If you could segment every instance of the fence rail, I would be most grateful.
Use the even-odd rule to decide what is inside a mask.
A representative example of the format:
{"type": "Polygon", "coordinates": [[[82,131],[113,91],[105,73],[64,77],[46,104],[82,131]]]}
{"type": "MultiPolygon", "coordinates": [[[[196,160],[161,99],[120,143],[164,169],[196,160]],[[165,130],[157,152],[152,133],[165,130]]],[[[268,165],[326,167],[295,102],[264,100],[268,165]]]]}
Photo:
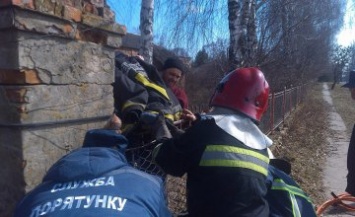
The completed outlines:
{"type": "MultiPolygon", "coordinates": [[[[282,124],[285,120],[297,106],[301,103],[304,98],[306,91],[306,85],[302,85],[288,89],[285,88],[283,91],[275,92],[269,94],[268,104],[268,108],[266,112],[263,116],[259,126],[262,131],[266,134],[270,133],[282,124]]],[[[190,105],[190,110],[196,113],[208,111],[208,105],[190,105]]]]}

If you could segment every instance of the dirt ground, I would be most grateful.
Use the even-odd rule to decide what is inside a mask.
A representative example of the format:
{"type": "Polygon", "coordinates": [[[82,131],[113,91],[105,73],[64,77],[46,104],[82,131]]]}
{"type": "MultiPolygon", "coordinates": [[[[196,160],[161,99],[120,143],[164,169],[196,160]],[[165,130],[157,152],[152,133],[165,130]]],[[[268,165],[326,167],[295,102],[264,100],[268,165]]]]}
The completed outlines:
{"type": "MultiPolygon", "coordinates": [[[[348,90],[337,86],[333,91],[328,88],[332,85],[322,83],[318,83],[309,85],[307,95],[302,104],[293,112],[284,125],[270,135],[274,142],[272,149],[276,156],[289,160],[292,164],[292,176],[301,186],[304,191],[309,195],[316,206],[318,206],[327,200],[331,198],[331,192],[337,194],[343,193],[346,185],[346,156],[351,130],[355,120],[354,104],[351,100],[350,94],[348,90]]],[[[355,216],[355,212],[350,213],[336,207],[331,207],[325,211],[323,216],[355,216]]]]}

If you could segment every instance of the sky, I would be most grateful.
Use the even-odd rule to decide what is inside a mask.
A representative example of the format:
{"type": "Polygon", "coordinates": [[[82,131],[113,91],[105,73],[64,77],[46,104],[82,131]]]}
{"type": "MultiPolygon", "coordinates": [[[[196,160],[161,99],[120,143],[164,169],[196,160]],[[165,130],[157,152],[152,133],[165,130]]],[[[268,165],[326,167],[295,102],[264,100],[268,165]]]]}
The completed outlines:
{"type": "Polygon", "coordinates": [[[337,41],[339,45],[344,46],[348,46],[353,43],[355,43],[355,25],[353,24],[352,23],[353,18],[354,20],[355,11],[354,7],[350,1],[347,2],[347,7],[345,16],[344,21],[344,26],[340,33],[338,34],[337,41]]]}
{"type": "MultiPolygon", "coordinates": [[[[106,0],[112,10],[115,11],[116,17],[116,21],[120,24],[125,25],[129,33],[139,34],[139,26],[140,8],[141,0],[106,0]]],[[[350,24],[352,19],[354,19],[355,11],[354,6],[351,6],[351,1],[348,1],[347,8],[347,13],[344,20],[345,24],[343,28],[339,33],[337,37],[337,44],[344,46],[348,46],[355,42],[355,25],[350,24]]]]}
{"type": "Polygon", "coordinates": [[[339,45],[347,47],[346,46],[352,45],[350,44],[355,43],[355,28],[351,29],[347,28],[344,28],[339,34],[337,37],[337,41],[339,45]]]}
{"type": "Polygon", "coordinates": [[[128,32],[131,33],[139,34],[139,28],[140,8],[141,0],[106,0],[106,1],[110,7],[115,13],[116,17],[116,22],[122,25],[126,26],[128,32]]]}
{"type": "MultiPolygon", "coordinates": [[[[140,34],[139,28],[140,18],[140,10],[141,0],[105,0],[110,7],[115,13],[116,17],[116,22],[127,27],[127,33],[140,34]]],[[[155,43],[159,43],[161,38],[165,36],[163,26],[158,23],[159,19],[154,19],[154,23],[153,27],[155,43]]],[[[198,51],[204,45],[202,44],[195,48],[188,51],[190,56],[195,56],[198,51]]],[[[174,48],[179,45],[175,44],[170,47],[167,48],[174,48]]],[[[182,43],[181,47],[184,47],[185,43],[182,43]]],[[[164,43],[167,43],[167,39],[165,39],[164,43]]],[[[154,13],[155,17],[158,14],[154,13]]],[[[164,44],[165,47],[169,45],[164,44]]],[[[154,5],[157,6],[157,4],[154,5]]]]}

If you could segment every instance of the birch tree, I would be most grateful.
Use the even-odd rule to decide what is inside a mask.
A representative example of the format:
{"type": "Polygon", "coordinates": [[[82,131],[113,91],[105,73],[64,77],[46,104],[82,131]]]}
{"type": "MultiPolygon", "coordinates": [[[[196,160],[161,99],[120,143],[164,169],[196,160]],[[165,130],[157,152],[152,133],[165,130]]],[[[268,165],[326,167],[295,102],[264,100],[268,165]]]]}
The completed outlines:
{"type": "Polygon", "coordinates": [[[256,64],[254,59],[257,46],[256,26],[255,21],[255,0],[243,0],[243,3],[239,0],[228,0],[228,15],[230,37],[229,56],[229,60],[232,66],[233,67],[250,66],[256,64]]]}
{"type": "Polygon", "coordinates": [[[242,55],[240,47],[239,40],[242,36],[244,30],[246,32],[248,31],[244,28],[243,30],[243,27],[241,23],[241,4],[240,0],[228,0],[228,18],[230,39],[229,54],[229,60],[232,67],[239,66],[242,64],[242,55]]]}
{"type": "Polygon", "coordinates": [[[228,21],[227,0],[220,1],[202,0],[156,0],[157,4],[154,11],[158,14],[157,23],[161,30],[161,35],[156,35],[157,39],[161,37],[165,39],[165,44],[168,48],[183,47],[187,50],[196,54],[198,50],[202,48],[204,45],[212,43],[217,40],[220,33],[224,37],[228,37],[228,21]]]}
{"type": "Polygon", "coordinates": [[[247,39],[246,42],[247,46],[246,47],[248,48],[246,52],[244,52],[245,54],[246,65],[249,66],[256,65],[256,52],[258,44],[257,34],[256,17],[256,1],[254,0],[249,2],[249,19],[247,23],[246,23],[248,31],[247,39]]]}
{"type": "Polygon", "coordinates": [[[139,53],[144,58],[146,62],[151,63],[152,63],[153,55],[153,33],[154,11],[154,0],[142,0],[141,4],[140,21],[141,44],[140,48],[139,53]]]}
{"type": "MultiPolygon", "coordinates": [[[[171,49],[178,47],[183,47],[188,51],[196,54],[205,44],[212,44],[220,38],[228,41],[229,45],[226,50],[230,67],[259,66],[266,74],[271,83],[279,83],[275,87],[279,89],[292,84],[303,83],[308,79],[316,77],[317,73],[332,68],[329,57],[337,34],[342,24],[343,10],[346,0],[316,0],[312,1],[304,0],[227,0],[221,1],[199,0],[180,0],[176,1],[166,0],[155,0],[155,5],[151,2],[150,6],[144,6],[143,2],[148,3],[142,0],[142,10],[150,14],[151,25],[153,21],[153,6],[156,14],[155,25],[159,27],[160,36],[165,39],[164,45],[171,49]]],[[[145,43],[152,39],[152,33],[149,38],[145,35],[153,30],[144,27],[142,18],[141,31],[145,43]]],[[[215,68],[215,73],[221,74],[226,67],[215,68]]],[[[145,53],[140,51],[147,59],[150,55],[145,53]]],[[[225,61],[220,63],[226,65],[225,61]]]]}
{"type": "Polygon", "coordinates": [[[198,0],[184,0],[174,1],[160,0],[160,4],[164,6],[165,11],[161,13],[170,18],[166,20],[169,24],[163,27],[170,34],[171,44],[184,43],[190,49],[195,49],[199,45],[210,44],[218,40],[217,33],[222,35],[218,37],[229,37],[229,41],[228,56],[231,67],[235,67],[251,65],[255,64],[254,58],[257,46],[257,34],[255,13],[256,11],[256,0],[230,0],[220,1],[198,0]]]}

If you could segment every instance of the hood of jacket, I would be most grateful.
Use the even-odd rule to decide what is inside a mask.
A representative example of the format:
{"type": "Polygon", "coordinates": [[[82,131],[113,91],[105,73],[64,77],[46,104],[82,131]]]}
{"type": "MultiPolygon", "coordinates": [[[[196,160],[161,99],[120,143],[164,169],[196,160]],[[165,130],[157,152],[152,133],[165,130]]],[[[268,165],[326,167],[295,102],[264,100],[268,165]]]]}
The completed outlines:
{"type": "Polygon", "coordinates": [[[217,125],[226,132],[237,139],[242,142],[249,147],[260,150],[267,148],[272,145],[272,140],[266,136],[250,118],[246,116],[237,113],[230,109],[218,107],[215,107],[213,111],[207,114],[211,116],[215,119],[217,125]]]}
{"type": "MultiPolygon", "coordinates": [[[[74,180],[79,179],[87,179],[94,178],[98,177],[115,170],[125,167],[129,165],[123,153],[124,149],[111,148],[115,147],[108,143],[108,147],[95,147],[91,146],[85,147],[84,143],[84,147],[79,149],[75,150],[59,159],[49,170],[43,179],[43,182],[51,181],[58,182],[62,182],[74,180]]],[[[123,135],[117,134],[118,137],[124,137],[120,140],[115,141],[120,141],[125,144],[127,141],[123,135]]],[[[87,137],[86,137],[85,141],[88,142],[87,137]]],[[[111,142],[111,139],[106,141],[111,142]]]]}

